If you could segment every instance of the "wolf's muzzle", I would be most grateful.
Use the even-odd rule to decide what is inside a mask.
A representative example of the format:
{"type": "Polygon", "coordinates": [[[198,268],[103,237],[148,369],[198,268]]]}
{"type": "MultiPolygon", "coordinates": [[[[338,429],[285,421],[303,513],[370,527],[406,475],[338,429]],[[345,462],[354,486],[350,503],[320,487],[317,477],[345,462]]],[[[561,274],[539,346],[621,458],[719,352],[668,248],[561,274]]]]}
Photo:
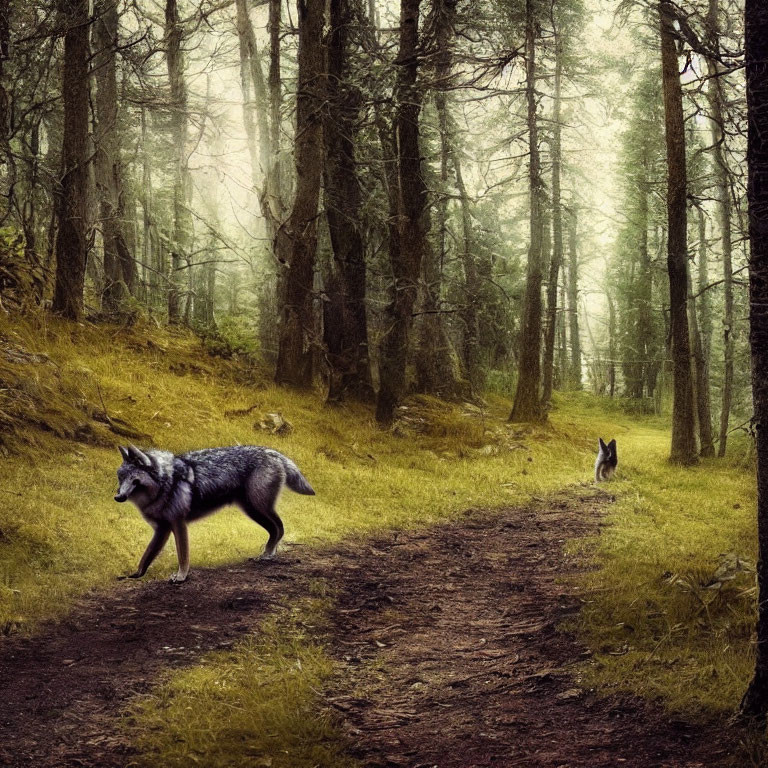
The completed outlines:
{"type": "Polygon", "coordinates": [[[123,502],[127,501],[127,496],[120,494],[119,494],[114,497],[115,502],[123,502]]]}

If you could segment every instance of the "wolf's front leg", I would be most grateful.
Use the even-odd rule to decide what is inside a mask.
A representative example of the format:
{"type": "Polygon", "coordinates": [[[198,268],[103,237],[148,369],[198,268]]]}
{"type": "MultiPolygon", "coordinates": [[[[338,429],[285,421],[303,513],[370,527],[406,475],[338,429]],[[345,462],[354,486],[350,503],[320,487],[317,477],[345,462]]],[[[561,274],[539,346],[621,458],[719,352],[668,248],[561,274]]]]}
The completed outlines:
{"type": "Polygon", "coordinates": [[[162,550],[166,543],[171,533],[171,527],[167,524],[159,524],[156,529],[153,537],[147,547],[141,559],[136,572],[130,575],[117,577],[121,579],[130,578],[140,578],[144,575],[151,564],[162,550]]]}
{"type": "Polygon", "coordinates": [[[170,577],[171,583],[181,583],[186,580],[189,570],[189,552],[188,529],[185,520],[177,520],[172,525],[173,532],[176,546],[179,568],[177,573],[170,577]]]}

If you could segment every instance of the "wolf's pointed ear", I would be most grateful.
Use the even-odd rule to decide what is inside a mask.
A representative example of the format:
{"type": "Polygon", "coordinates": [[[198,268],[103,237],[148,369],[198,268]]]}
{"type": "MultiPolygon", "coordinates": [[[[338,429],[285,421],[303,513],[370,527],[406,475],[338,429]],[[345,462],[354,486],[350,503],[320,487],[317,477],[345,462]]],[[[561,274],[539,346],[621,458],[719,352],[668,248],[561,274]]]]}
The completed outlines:
{"type": "Polygon", "coordinates": [[[130,444],[128,448],[128,452],[131,459],[136,463],[143,466],[151,466],[151,461],[149,457],[134,445],[130,444]]]}
{"type": "Polygon", "coordinates": [[[613,439],[609,442],[607,447],[611,450],[612,453],[615,453],[617,445],[616,439],[613,439]]]}
{"type": "Polygon", "coordinates": [[[127,449],[123,446],[118,446],[118,448],[122,457],[124,461],[129,461],[129,453],[127,449]]]}
{"type": "Polygon", "coordinates": [[[608,448],[602,438],[600,436],[599,441],[599,450],[602,452],[607,452],[608,448]]]}

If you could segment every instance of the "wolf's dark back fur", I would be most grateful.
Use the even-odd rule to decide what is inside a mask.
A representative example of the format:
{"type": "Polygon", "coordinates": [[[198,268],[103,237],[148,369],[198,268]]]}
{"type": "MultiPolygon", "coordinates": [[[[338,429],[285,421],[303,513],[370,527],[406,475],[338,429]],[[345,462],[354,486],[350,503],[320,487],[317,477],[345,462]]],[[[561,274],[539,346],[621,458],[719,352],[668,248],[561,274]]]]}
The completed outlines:
{"type": "Polygon", "coordinates": [[[314,495],[314,491],[291,460],[274,450],[256,446],[234,446],[223,448],[203,449],[180,455],[178,459],[195,473],[192,485],[192,500],[190,520],[197,519],[222,506],[230,504],[242,504],[245,499],[247,485],[250,479],[252,491],[254,485],[262,486],[265,492],[285,484],[295,492],[307,495],[314,495]]]}

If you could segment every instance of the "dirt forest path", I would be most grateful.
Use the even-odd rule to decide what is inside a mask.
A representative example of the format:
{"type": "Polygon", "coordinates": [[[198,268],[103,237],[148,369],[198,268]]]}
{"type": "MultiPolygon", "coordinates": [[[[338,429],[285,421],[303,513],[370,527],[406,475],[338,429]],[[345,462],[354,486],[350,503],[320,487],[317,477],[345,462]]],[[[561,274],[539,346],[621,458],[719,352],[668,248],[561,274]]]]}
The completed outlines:
{"type": "Polygon", "coordinates": [[[730,750],[721,728],[684,723],[628,696],[601,698],[579,686],[574,668],[588,653],[558,626],[580,606],[571,578],[581,566],[562,549],[568,540],[595,532],[610,496],[584,488],[522,507],[493,512],[471,511],[459,520],[422,530],[390,533],[321,550],[296,548],[276,560],[194,572],[189,582],[177,588],[162,582],[118,585],[109,593],[86,598],[61,622],[43,627],[34,638],[4,640],[0,648],[0,765],[48,768],[125,766],[132,759],[131,749],[113,726],[130,697],[147,691],[165,668],[192,664],[208,650],[226,647],[257,627],[266,614],[288,598],[304,596],[312,579],[327,579],[335,597],[330,637],[322,638],[341,669],[325,697],[341,721],[351,752],[364,766],[467,768],[486,766],[689,768],[724,765],[730,750]]]}

